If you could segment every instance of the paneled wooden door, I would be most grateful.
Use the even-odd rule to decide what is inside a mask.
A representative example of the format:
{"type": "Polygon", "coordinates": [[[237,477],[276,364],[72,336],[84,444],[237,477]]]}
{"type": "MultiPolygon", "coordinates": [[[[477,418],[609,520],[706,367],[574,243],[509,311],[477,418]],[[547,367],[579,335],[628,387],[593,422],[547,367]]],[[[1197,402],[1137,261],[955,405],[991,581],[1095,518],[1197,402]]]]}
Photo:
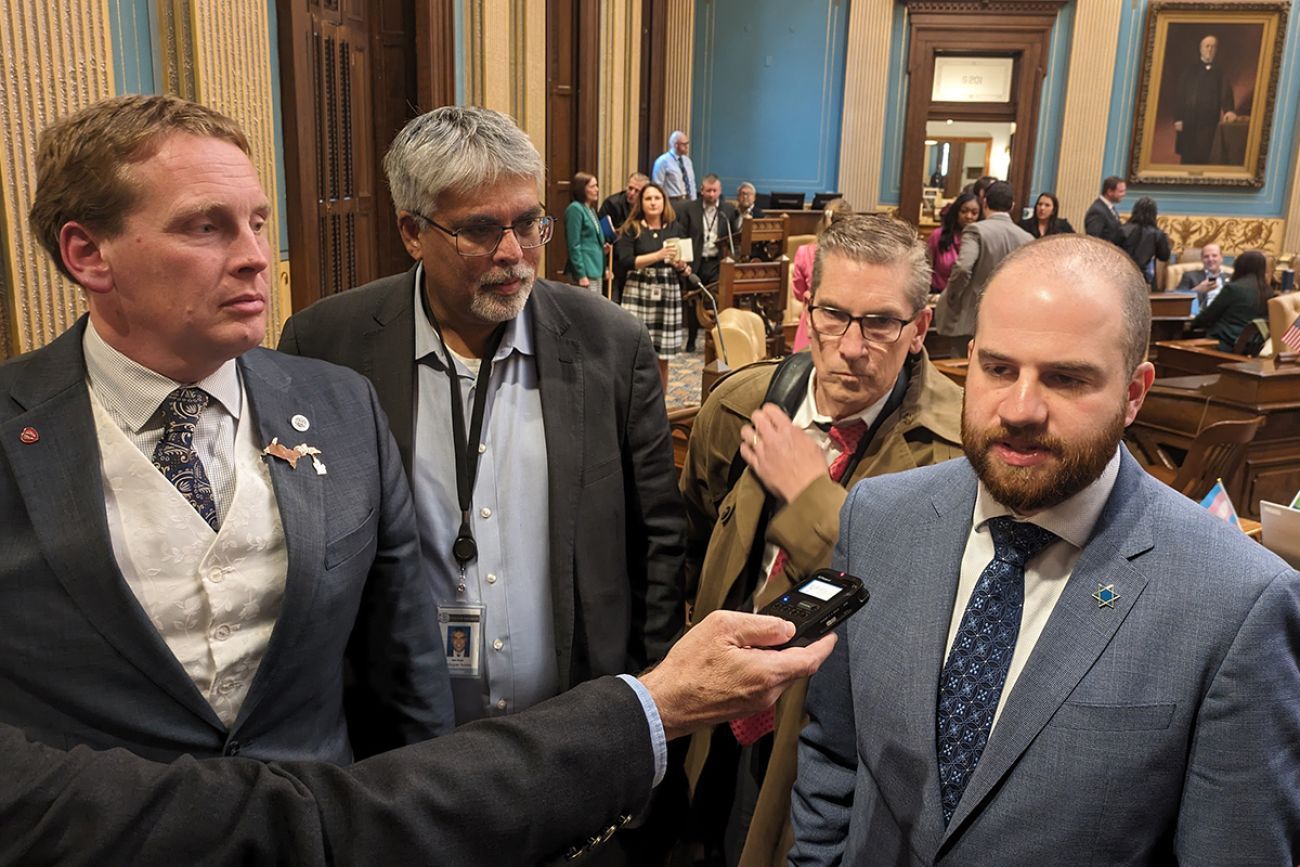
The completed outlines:
{"type": "Polygon", "coordinates": [[[292,293],[293,308],[298,311],[318,299],[408,268],[411,262],[402,245],[380,161],[397,131],[417,113],[454,101],[454,0],[277,0],[292,293]]]}
{"type": "MultiPolygon", "coordinates": [[[[577,170],[598,174],[598,67],[600,26],[599,0],[547,0],[547,136],[546,149],[547,173],[544,203],[548,213],[560,219],[554,238],[548,246],[546,258],[546,277],[556,280],[567,280],[564,271],[568,259],[562,216],[571,199],[571,179],[577,170]]],[[[602,190],[602,196],[613,191],[602,190]]]]}

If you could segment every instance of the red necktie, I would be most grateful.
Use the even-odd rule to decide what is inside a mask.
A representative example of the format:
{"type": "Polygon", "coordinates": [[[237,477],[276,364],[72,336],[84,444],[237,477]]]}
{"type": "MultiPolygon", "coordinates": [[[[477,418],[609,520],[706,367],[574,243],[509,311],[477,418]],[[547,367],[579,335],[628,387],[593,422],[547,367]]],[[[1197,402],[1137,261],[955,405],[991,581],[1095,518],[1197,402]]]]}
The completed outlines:
{"type": "MultiPolygon", "coordinates": [[[[827,434],[840,452],[828,468],[831,480],[837,483],[841,481],[858,448],[862,438],[868,429],[866,423],[859,418],[840,426],[832,426],[827,434]]],[[[730,726],[738,742],[743,746],[749,746],[774,730],[774,708],[770,707],[755,714],[730,721],[730,726]]],[[[768,584],[780,575],[788,559],[788,553],[783,549],[779,549],[767,577],[768,584]]]]}

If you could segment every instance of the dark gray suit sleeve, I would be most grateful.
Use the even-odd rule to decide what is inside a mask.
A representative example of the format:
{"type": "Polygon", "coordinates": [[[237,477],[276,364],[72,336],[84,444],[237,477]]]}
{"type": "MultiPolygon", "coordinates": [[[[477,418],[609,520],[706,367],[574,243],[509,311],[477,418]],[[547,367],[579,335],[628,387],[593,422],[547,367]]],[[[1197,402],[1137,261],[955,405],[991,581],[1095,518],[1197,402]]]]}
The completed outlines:
{"type": "Polygon", "coordinates": [[[1184,272],[1175,291],[1193,291],[1195,286],[1204,279],[1204,271],[1199,271],[1192,270],[1184,272]],[[1200,278],[1196,277],[1197,274],[1203,275],[1200,278]]]}
{"type": "Polygon", "coordinates": [[[631,641],[641,643],[628,649],[631,671],[660,660],[684,625],[683,598],[683,568],[685,549],[685,514],[676,482],[670,431],[655,352],[645,328],[639,326],[632,370],[624,455],[624,475],[626,480],[628,571],[632,594],[632,620],[631,641]]]}
{"type": "Polygon", "coordinates": [[[348,647],[350,675],[346,693],[348,724],[354,753],[360,758],[450,732],[454,725],[454,706],[432,588],[419,547],[414,505],[398,451],[371,383],[366,382],[381,474],[382,502],[378,523],[376,549],[348,647]]]}
{"type": "Polygon", "coordinates": [[[1300,864],[1300,676],[1296,650],[1300,645],[1300,575],[1288,568],[1276,575],[1250,610],[1211,683],[1196,718],[1174,842],[1177,863],[1184,865],[1300,864]]]}
{"type": "Polygon", "coordinates": [[[448,737],[409,747],[344,768],[322,763],[263,764],[243,759],[195,760],[187,756],[167,765],[152,763],[120,749],[97,753],[81,746],[68,754],[27,741],[19,730],[0,725],[0,864],[59,865],[288,864],[532,864],[584,841],[646,802],[654,773],[648,724],[634,691],[616,678],[602,678],[513,717],[472,723],[448,737]]]}

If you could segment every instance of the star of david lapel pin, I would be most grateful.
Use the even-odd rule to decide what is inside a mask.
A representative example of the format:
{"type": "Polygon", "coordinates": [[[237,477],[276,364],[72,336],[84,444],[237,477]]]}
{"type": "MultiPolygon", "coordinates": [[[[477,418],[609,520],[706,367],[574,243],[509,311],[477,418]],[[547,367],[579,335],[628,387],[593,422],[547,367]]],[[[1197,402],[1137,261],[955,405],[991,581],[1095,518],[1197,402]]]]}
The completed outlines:
{"type": "Polygon", "coordinates": [[[1098,583],[1097,590],[1092,596],[1098,603],[1098,608],[1114,608],[1114,602],[1120,598],[1120,594],[1115,591],[1114,583],[1105,585],[1098,583]]]}

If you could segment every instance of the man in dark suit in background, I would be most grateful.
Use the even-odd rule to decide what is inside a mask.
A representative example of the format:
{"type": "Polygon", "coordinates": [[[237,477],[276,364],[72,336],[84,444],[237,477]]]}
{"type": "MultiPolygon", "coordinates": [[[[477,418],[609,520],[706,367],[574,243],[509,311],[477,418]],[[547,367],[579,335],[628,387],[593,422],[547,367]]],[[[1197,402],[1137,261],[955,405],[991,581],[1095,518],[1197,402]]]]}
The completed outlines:
{"type": "Polygon", "coordinates": [[[752,217],[756,218],[764,216],[764,211],[756,203],[756,189],[752,183],[745,181],[738,186],[736,191],[738,223],[746,217],[752,217]]]}
{"type": "Polygon", "coordinates": [[[633,207],[639,199],[640,192],[650,180],[644,173],[637,171],[628,176],[625,190],[610,195],[602,202],[598,211],[598,218],[609,217],[616,232],[628,218],[633,207]]]}
{"type": "Polygon", "coordinates": [[[1185,67],[1181,83],[1181,89],[1175,111],[1174,129],[1177,133],[1175,147],[1182,164],[1203,164],[1210,163],[1215,134],[1221,121],[1229,124],[1236,120],[1234,94],[1221,66],[1215,63],[1217,52],[1217,37],[1211,34],[1203,37],[1198,46],[1198,61],[1185,67]]]}
{"type": "Polygon", "coordinates": [[[32,223],[59,270],[84,288],[90,312],[50,345],[0,366],[0,518],[5,528],[0,583],[9,597],[0,608],[0,720],[49,745],[121,746],[152,759],[236,755],[265,759],[321,759],[339,763],[450,730],[451,698],[432,594],[419,563],[415,519],[396,449],[369,383],[350,372],[261,349],[269,300],[267,221],[272,208],[259,184],[243,133],[230,118],[170,95],[105,100],[54,124],[41,135],[32,223]]]}
{"type": "Polygon", "coordinates": [[[1201,249],[1202,269],[1195,269],[1184,272],[1175,291],[1195,291],[1200,297],[1198,306],[1202,309],[1210,304],[1230,279],[1232,275],[1232,269],[1223,267],[1223,257],[1220,245],[1213,243],[1206,243],[1201,249]]]}
{"type": "MultiPolygon", "coordinates": [[[[682,203],[676,218],[685,236],[692,241],[693,259],[688,263],[705,285],[715,283],[718,279],[721,259],[725,256],[735,257],[735,244],[739,231],[739,217],[735,207],[721,199],[722,185],[717,175],[709,173],[701,181],[699,199],[682,203]]],[[[686,351],[694,352],[699,327],[694,300],[684,301],[683,317],[688,327],[686,351]]]]}
{"type": "Polygon", "coordinates": [[[452,675],[458,722],[516,712],[596,676],[638,670],[662,657],[682,626],[681,585],[684,527],[656,358],[648,334],[635,318],[597,295],[535,278],[542,247],[551,237],[553,218],[545,216],[537,192],[543,173],[540,156],[512,119],[493,110],[453,105],[416,117],[397,135],[385,160],[402,236],[416,267],[318,302],[287,322],[279,348],[349,366],[372,378],[412,482],[422,548],[443,620],[450,625],[471,623],[485,666],[452,675]]]}
{"type": "MultiPolygon", "coordinates": [[[[645,174],[638,171],[632,173],[628,178],[625,190],[611,195],[602,202],[597,215],[602,220],[608,216],[614,229],[616,233],[630,216],[632,209],[639,200],[640,192],[650,180],[645,174]]],[[[613,263],[614,284],[612,297],[615,303],[621,303],[623,287],[627,278],[627,269],[623,268],[615,257],[613,263]]]]}
{"type": "Polygon", "coordinates": [[[1123,234],[1120,220],[1116,211],[1116,207],[1126,195],[1126,184],[1123,179],[1117,176],[1109,176],[1103,180],[1101,194],[1090,206],[1085,215],[1085,230],[1087,235],[1100,238],[1121,247],[1123,246],[1123,234]]]}

